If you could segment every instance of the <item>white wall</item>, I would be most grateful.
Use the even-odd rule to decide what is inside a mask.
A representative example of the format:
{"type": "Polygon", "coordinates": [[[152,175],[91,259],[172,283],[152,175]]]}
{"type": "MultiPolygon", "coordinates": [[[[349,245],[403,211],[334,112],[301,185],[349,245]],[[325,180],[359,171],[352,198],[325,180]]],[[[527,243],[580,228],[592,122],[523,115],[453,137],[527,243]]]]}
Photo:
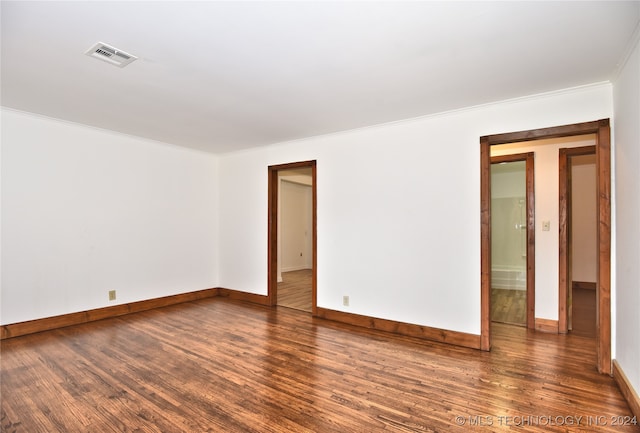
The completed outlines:
{"type": "Polygon", "coordinates": [[[614,83],[615,117],[614,127],[615,147],[615,224],[615,247],[617,259],[615,270],[616,274],[616,296],[612,300],[616,307],[614,340],[616,349],[614,355],[637,392],[640,393],[640,310],[640,223],[640,169],[640,48],[637,43],[634,50],[614,83]]]}
{"type": "Polygon", "coordinates": [[[536,223],[535,236],[535,261],[536,265],[535,286],[535,317],[554,320],[558,320],[559,290],[558,284],[559,276],[559,149],[595,145],[595,135],[575,137],[567,137],[493,146],[491,150],[492,156],[499,155],[534,152],[535,219],[536,223]],[[550,231],[542,231],[542,221],[550,221],[550,231]]]}
{"type": "MultiPolygon", "coordinates": [[[[318,226],[318,306],[327,308],[474,334],[480,334],[480,309],[479,136],[594,120],[613,116],[611,85],[602,84],[446,113],[438,115],[291,142],[217,157],[162,144],[11,111],[2,111],[2,324],[110,305],[106,291],[117,289],[119,303],[218,286],[267,295],[267,166],[296,161],[317,160],[318,226]],[[350,295],[350,307],[342,307],[342,295],[350,295]]],[[[539,296],[538,317],[557,318],[557,293],[547,299],[539,296]]]]}
{"type": "Polygon", "coordinates": [[[571,251],[572,281],[597,283],[597,259],[598,255],[597,234],[597,217],[598,213],[597,202],[596,163],[595,155],[571,156],[572,183],[571,204],[572,208],[571,213],[571,230],[572,242],[571,251]]]}
{"type": "Polygon", "coordinates": [[[1,323],[6,324],[208,288],[217,287],[217,191],[217,157],[200,152],[10,110],[2,110],[1,150],[2,154],[2,230],[1,323]],[[108,302],[108,290],[117,290],[117,301],[108,302]]]}
{"type": "Polygon", "coordinates": [[[312,190],[310,186],[284,180],[280,183],[279,197],[281,202],[280,213],[279,233],[281,237],[281,271],[286,272],[304,269],[311,269],[312,265],[312,190]]]}
{"type": "MultiPolygon", "coordinates": [[[[306,160],[317,160],[318,306],[393,320],[476,334],[480,334],[480,209],[479,136],[588,121],[612,117],[612,86],[603,84],[416,119],[275,145],[269,147],[220,156],[220,283],[226,287],[258,294],[267,294],[267,166],[306,160]],[[350,295],[350,307],[342,307],[342,295],[350,295]]],[[[539,317],[557,319],[557,292],[539,299],[539,317]]]]}

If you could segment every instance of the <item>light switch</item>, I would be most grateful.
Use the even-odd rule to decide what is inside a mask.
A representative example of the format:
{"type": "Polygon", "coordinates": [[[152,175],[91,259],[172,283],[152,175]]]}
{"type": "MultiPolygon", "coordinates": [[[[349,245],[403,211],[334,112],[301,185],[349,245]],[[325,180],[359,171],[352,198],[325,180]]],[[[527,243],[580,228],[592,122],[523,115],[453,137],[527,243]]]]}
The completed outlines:
{"type": "Polygon", "coordinates": [[[543,221],[542,224],[542,230],[545,231],[550,231],[550,221],[543,221]]]}

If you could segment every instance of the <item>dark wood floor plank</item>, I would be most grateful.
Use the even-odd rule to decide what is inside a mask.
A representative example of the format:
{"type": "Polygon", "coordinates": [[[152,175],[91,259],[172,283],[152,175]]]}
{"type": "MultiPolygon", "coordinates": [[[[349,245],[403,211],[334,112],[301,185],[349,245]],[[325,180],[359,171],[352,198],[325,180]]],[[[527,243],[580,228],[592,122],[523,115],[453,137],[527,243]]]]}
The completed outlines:
{"type": "Polygon", "coordinates": [[[493,288],[491,291],[491,321],[496,322],[526,326],[526,290],[502,289],[493,288]]]}
{"type": "Polygon", "coordinates": [[[312,312],[312,269],[305,269],[301,270],[284,272],[282,274],[283,281],[278,283],[277,287],[278,293],[278,305],[296,309],[308,312],[312,312]]]}
{"type": "Polygon", "coordinates": [[[578,335],[595,338],[596,334],[596,323],[597,319],[596,310],[596,290],[587,289],[578,287],[574,287],[573,289],[572,304],[573,302],[572,327],[571,331],[574,335],[578,335]]]}
{"type": "MultiPolygon", "coordinates": [[[[611,416],[632,416],[612,378],[595,372],[595,340],[577,335],[552,335],[501,324],[493,324],[493,351],[485,352],[410,338],[313,318],[309,314],[288,308],[271,308],[220,298],[197,301],[72,327],[4,340],[1,345],[2,432],[335,432],[392,431],[396,432],[473,431],[468,423],[478,419],[491,420],[494,426],[476,431],[507,430],[508,426],[499,424],[502,416],[604,416],[609,423],[596,429],[607,432],[638,432],[638,426],[611,426],[611,416]],[[465,425],[455,423],[460,416],[465,425]]],[[[521,431],[595,431],[584,422],[581,426],[531,425],[521,431]]]]}

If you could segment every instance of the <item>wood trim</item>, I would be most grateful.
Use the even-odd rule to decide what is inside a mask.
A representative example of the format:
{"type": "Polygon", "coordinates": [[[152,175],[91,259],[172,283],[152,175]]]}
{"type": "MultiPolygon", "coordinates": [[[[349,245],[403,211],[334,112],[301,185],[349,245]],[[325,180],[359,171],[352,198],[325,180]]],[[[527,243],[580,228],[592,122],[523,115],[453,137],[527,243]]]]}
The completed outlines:
{"type": "Polygon", "coordinates": [[[317,317],[356,326],[413,337],[470,348],[477,349],[481,349],[481,336],[477,335],[454,331],[447,330],[377,318],[350,313],[317,307],[317,317]]]}
{"type": "Polygon", "coordinates": [[[240,301],[250,302],[252,303],[270,306],[270,300],[268,296],[239,291],[231,289],[223,288],[218,288],[218,296],[240,301]]]}
{"type": "Polygon", "coordinates": [[[598,195],[598,267],[597,314],[598,318],[597,335],[597,367],[599,372],[611,375],[611,311],[610,307],[611,255],[611,234],[610,227],[611,209],[610,196],[611,176],[610,133],[609,118],[596,121],[539,129],[480,137],[481,191],[481,337],[484,351],[490,349],[490,309],[485,305],[490,295],[490,245],[490,214],[488,210],[490,199],[490,179],[487,175],[489,164],[489,149],[491,145],[542,139],[589,134],[596,134],[596,148],[598,195]]]}
{"type": "Polygon", "coordinates": [[[267,256],[268,274],[268,305],[273,306],[277,305],[277,285],[278,281],[277,270],[277,241],[278,219],[278,195],[279,191],[278,184],[278,175],[277,168],[268,167],[268,252],[267,256]]]}
{"type": "Polygon", "coordinates": [[[491,336],[490,329],[491,321],[490,317],[491,313],[490,303],[491,287],[491,221],[490,217],[491,201],[491,168],[490,145],[488,136],[480,138],[481,182],[481,286],[481,327],[480,348],[485,351],[489,351],[491,347],[491,336]]]}
{"type": "Polygon", "coordinates": [[[637,392],[633,387],[621,367],[615,358],[612,362],[612,371],[613,377],[634,416],[640,419],[640,398],[637,392]]]}
{"type": "Polygon", "coordinates": [[[547,319],[539,318],[535,318],[535,330],[548,333],[552,333],[559,334],[559,322],[556,320],[547,319]]]}
{"type": "Polygon", "coordinates": [[[219,295],[219,288],[213,288],[141,301],[78,312],[22,322],[4,325],[0,329],[0,339],[4,339],[75,325],[129,314],[196,300],[215,297],[219,295]]]}
{"type": "Polygon", "coordinates": [[[524,161],[526,165],[525,169],[526,199],[526,219],[527,253],[526,264],[527,270],[526,279],[526,325],[528,329],[535,329],[535,203],[534,152],[504,155],[491,157],[491,164],[495,164],[505,162],[513,162],[524,161]]]}
{"type": "Polygon", "coordinates": [[[595,282],[591,282],[573,281],[572,284],[572,289],[594,290],[598,289],[597,288],[597,283],[595,282]]]}
{"type": "Polygon", "coordinates": [[[595,145],[592,145],[588,146],[574,147],[568,148],[564,148],[560,149],[560,150],[565,150],[567,155],[572,157],[574,156],[595,155],[597,150],[595,145]]]}
{"type": "Polygon", "coordinates": [[[317,316],[317,241],[317,165],[314,160],[312,166],[312,245],[312,315],[317,316]]]}
{"type": "Polygon", "coordinates": [[[569,328],[568,305],[568,298],[569,294],[567,289],[569,281],[568,273],[570,269],[569,258],[569,208],[568,204],[569,200],[570,184],[569,176],[570,172],[569,167],[569,160],[566,147],[559,150],[559,270],[558,274],[559,284],[559,313],[558,329],[560,333],[567,333],[569,328]]]}
{"type": "Polygon", "coordinates": [[[596,164],[598,191],[598,257],[597,282],[597,346],[598,368],[599,372],[610,375],[612,373],[611,360],[611,301],[610,296],[611,286],[611,165],[610,125],[608,119],[598,121],[599,126],[596,136],[596,164]]]}
{"type": "Polygon", "coordinates": [[[268,273],[268,286],[267,305],[273,306],[277,305],[277,244],[278,228],[277,224],[278,208],[278,172],[282,170],[305,168],[311,168],[312,172],[312,240],[313,244],[312,259],[313,266],[312,273],[312,315],[316,315],[317,303],[317,185],[316,160],[304,161],[268,166],[268,255],[267,259],[268,273]]]}
{"type": "Polygon", "coordinates": [[[491,135],[485,137],[490,145],[495,145],[536,140],[590,134],[599,132],[601,120],[553,127],[491,135]]]}
{"type": "Polygon", "coordinates": [[[528,152],[526,159],[526,198],[527,202],[526,206],[527,222],[527,316],[527,327],[532,330],[535,325],[535,276],[536,272],[535,259],[535,203],[534,152],[528,152]]]}

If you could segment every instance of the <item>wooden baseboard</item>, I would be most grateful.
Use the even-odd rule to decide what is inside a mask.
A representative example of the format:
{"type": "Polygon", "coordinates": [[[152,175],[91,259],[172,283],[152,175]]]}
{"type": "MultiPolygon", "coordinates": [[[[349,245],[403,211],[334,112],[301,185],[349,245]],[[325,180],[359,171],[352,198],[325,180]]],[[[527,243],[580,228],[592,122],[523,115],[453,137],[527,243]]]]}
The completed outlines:
{"type": "Polygon", "coordinates": [[[572,284],[572,288],[575,289],[579,289],[596,290],[597,286],[595,282],[591,282],[573,281],[572,284]]]}
{"type": "MultiPolygon", "coordinates": [[[[75,325],[128,314],[206,298],[221,297],[264,305],[269,305],[269,298],[264,295],[255,294],[223,288],[214,288],[198,291],[96,309],[0,326],[0,340],[68,326],[75,325]]],[[[316,308],[317,317],[363,327],[439,342],[476,349],[480,349],[480,335],[476,335],[377,318],[321,308],[316,308]]],[[[555,329],[557,333],[557,320],[555,329]]]]}
{"type": "Polygon", "coordinates": [[[99,320],[167,306],[197,300],[219,296],[219,289],[214,288],[157,298],[124,304],[56,316],[11,324],[4,325],[0,327],[0,340],[35,333],[99,320]]]}
{"type": "Polygon", "coordinates": [[[357,326],[359,326],[418,338],[476,349],[480,349],[480,335],[469,334],[460,332],[428,327],[366,316],[318,307],[316,312],[317,317],[357,326]]]}
{"type": "Polygon", "coordinates": [[[538,331],[559,334],[559,322],[556,320],[549,319],[535,318],[535,329],[538,331]]]}
{"type": "Polygon", "coordinates": [[[640,420],[640,398],[637,392],[632,386],[616,359],[612,360],[613,373],[613,377],[630,408],[633,415],[640,420]]]}
{"type": "Polygon", "coordinates": [[[224,297],[235,300],[245,301],[262,305],[269,305],[269,300],[268,296],[250,293],[224,288],[218,288],[218,295],[216,296],[224,297]]]}

